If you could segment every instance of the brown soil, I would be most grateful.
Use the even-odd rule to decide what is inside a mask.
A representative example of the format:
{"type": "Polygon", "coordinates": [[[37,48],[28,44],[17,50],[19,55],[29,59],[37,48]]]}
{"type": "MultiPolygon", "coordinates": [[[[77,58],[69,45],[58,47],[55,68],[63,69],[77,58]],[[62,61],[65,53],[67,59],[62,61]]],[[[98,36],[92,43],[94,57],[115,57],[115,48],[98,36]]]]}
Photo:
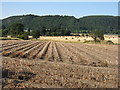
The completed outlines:
{"type": "Polygon", "coordinates": [[[3,48],[0,53],[3,55],[2,60],[3,76],[2,81],[3,79],[3,88],[117,88],[118,86],[118,46],[116,45],[109,45],[89,44],[69,43],[60,42],[30,41],[21,41],[17,40],[19,41],[5,41],[1,44],[3,48]]]}

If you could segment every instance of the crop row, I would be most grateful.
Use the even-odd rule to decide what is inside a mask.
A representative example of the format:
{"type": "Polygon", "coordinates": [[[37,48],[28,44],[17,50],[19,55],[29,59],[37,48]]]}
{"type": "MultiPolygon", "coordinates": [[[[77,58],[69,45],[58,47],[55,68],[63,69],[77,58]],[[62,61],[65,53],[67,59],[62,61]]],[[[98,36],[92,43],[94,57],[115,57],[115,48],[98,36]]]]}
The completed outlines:
{"type": "Polygon", "coordinates": [[[19,42],[3,43],[2,49],[0,50],[0,54],[1,52],[3,56],[17,57],[22,58],[35,59],[48,61],[55,62],[60,62],[70,64],[91,66],[98,67],[106,67],[117,66],[117,62],[116,49],[112,51],[110,47],[101,46],[97,45],[82,44],[68,43],[58,42],[42,41],[17,41],[19,42]]]}

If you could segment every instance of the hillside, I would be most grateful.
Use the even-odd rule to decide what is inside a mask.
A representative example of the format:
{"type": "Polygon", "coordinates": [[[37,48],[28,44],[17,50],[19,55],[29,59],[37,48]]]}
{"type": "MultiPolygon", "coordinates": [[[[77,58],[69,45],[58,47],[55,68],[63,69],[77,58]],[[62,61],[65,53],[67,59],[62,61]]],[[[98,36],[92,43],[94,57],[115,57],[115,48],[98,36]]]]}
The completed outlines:
{"type": "Polygon", "coordinates": [[[7,27],[13,23],[19,22],[23,24],[25,27],[25,29],[29,28],[33,30],[41,30],[42,27],[47,27],[45,28],[53,30],[56,29],[56,31],[61,30],[66,30],[66,29],[71,31],[72,32],[77,32],[93,30],[97,29],[98,30],[104,30],[105,34],[106,33],[118,34],[118,17],[116,16],[88,16],[80,18],[76,18],[72,16],[62,16],[56,15],[40,16],[33,15],[29,14],[31,15],[14,16],[6,18],[2,20],[4,26],[7,27]]]}

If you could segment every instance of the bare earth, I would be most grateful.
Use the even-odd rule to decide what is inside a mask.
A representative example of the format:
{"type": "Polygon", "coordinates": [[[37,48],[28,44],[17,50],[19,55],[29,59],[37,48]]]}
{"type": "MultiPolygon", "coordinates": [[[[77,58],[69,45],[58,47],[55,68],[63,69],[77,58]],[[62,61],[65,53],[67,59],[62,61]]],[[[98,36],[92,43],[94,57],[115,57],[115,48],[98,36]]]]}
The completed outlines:
{"type": "Polygon", "coordinates": [[[71,43],[58,42],[44,41],[18,41],[20,40],[14,41],[15,40],[11,41],[3,41],[2,45],[3,49],[0,50],[0,53],[3,55],[2,60],[3,77],[2,82],[3,80],[3,88],[117,88],[118,86],[118,45],[109,45],[91,44],[71,43]]]}

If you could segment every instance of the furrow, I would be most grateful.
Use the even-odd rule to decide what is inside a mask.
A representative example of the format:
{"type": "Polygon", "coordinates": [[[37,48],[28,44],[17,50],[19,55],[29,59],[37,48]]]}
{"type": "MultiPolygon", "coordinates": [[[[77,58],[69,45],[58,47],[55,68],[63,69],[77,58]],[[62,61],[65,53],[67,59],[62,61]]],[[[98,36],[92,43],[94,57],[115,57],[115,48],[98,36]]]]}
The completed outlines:
{"type": "Polygon", "coordinates": [[[53,50],[53,42],[51,42],[49,46],[46,54],[45,57],[48,61],[54,61],[53,50]]]}
{"type": "MultiPolygon", "coordinates": [[[[87,55],[91,57],[88,59],[93,58],[95,58],[93,59],[97,61],[92,63],[94,63],[98,64],[99,62],[99,65],[106,65],[106,67],[108,63],[109,64],[113,66],[114,66],[118,63],[116,62],[112,63],[111,61],[115,60],[114,61],[116,60],[117,62],[117,59],[113,57],[107,56],[109,55],[104,55],[102,52],[94,50],[90,50],[87,46],[87,48],[82,48],[79,44],[79,49],[77,45],[77,47],[71,44],[68,44],[80,52],[84,52],[81,54],[85,55],[85,53],[87,58],[87,55]],[[81,47],[81,48],[80,49],[80,47],[81,47]],[[99,52],[100,52],[100,53],[99,54],[99,52]]],[[[85,46],[84,45],[84,47],[85,47],[85,46]]],[[[107,53],[107,52],[106,51],[106,53],[107,53]]]]}
{"type": "MultiPolygon", "coordinates": [[[[99,59],[99,58],[96,57],[88,53],[87,54],[87,50],[86,52],[79,49],[70,45],[69,46],[68,48],[71,49],[71,53],[73,51],[74,54],[77,55],[78,58],[83,58],[81,59],[77,59],[81,61],[81,63],[85,61],[87,65],[94,66],[107,67],[108,67],[107,62],[103,61],[102,63],[99,59]]],[[[65,44],[64,44],[65,46],[67,45],[65,44]]],[[[81,48],[83,48],[82,46],[81,48]]],[[[79,61],[78,60],[78,62],[79,62],[79,61]]]]}
{"type": "Polygon", "coordinates": [[[74,57],[72,53],[65,47],[61,44],[63,43],[57,42],[56,45],[57,43],[58,50],[60,54],[63,61],[63,62],[68,63],[69,63],[73,62],[73,57],[74,57]]]}
{"type": "Polygon", "coordinates": [[[23,53],[20,54],[19,57],[26,58],[27,58],[28,55],[30,55],[30,53],[36,49],[38,49],[41,45],[41,43],[37,43],[39,44],[35,46],[32,47],[34,48],[31,48],[23,53]]]}
{"type": "Polygon", "coordinates": [[[38,54],[36,57],[36,58],[43,59],[44,59],[44,57],[48,49],[50,42],[48,42],[38,54]]]}
{"type": "Polygon", "coordinates": [[[36,58],[37,54],[41,51],[46,43],[47,42],[43,42],[39,48],[33,51],[32,51],[28,57],[29,59],[33,59],[36,58]]]}
{"type": "Polygon", "coordinates": [[[21,43],[26,42],[24,41],[20,42],[22,41],[18,42],[16,42],[8,44],[2,45],[2,47],[0,47],[1,48],[11,46],[21,43]]]}
{"type": "Polygon", "coordinates": [[[21,50],[30,46],[34,44],[35,43],[37,42],[32,43],[34,42],[32,42],[24,46],[15,48],[9,51],[5,51],[1,54],[4,56],[8,56],[13,53],[17,51],[21,50]]]}
{"type": "Polygon", "coordinates": [[[9,47],[9,46],[5,48],[1,49],[3,50],[1,51],[0,52],[10,50],[17,47],[21,47],[20,46],[28,44],[27,42],[23,42],[23,43],[16,44],[12,46],[9,47]]]}
{"type": "Polygon", "coordinates": [[[61,55],[60,54],[57,48],[56,42],[54,42],[53,44],[54,50],[53,48],[54,51],[53,52],[55,61],[62,61],[61,55]]]}
{"type": "Polygon", "coordinates": [[[37,43],[39,42],[35,43],[31,45],[30,46],[20,50],[15,52],[11,54],[11,57],[14,57],[22,55],[22,54],[32,48],[36,45],[39,44],[37,43]]]}

